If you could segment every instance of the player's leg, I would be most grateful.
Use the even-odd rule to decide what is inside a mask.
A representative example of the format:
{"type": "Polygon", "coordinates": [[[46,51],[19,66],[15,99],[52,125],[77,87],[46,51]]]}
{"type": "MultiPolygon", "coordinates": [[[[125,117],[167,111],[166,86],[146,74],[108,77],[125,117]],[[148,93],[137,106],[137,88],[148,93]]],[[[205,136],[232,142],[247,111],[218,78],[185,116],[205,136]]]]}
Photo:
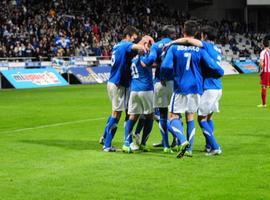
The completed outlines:
{"type": "Polygon", "coordinates": [[[213,112],[219,112],[219,101],[222,95],[222,90],[205,90],[203,95],[202,96],[200,104],[198,111],[198,121],[206,140],[206,150],[209,154],[210,153],[214,151],[220,150],[220,147],[216,140],[214,136],[214,123],[212,119],[213,112]]]}
{"type": "Polygon", "coordinates": [[[107,133],[106,129],[107,131],[107,127],[109,123],[111,116],[111,114],[107,120],[104,130],[103,134],[102,135],[99,140],[99,144],[105,145],[104,144],[105,139],[107,134],[107,133]]]}
{"type": "Polygon", "coordinates": [[[266,107],[267,103],[266,105],[267,95],[267,86],[262,85],[261,90],[261,96],[262,104],[260,105],[257,106],[259,107],[266,107]]]}
{"type": "MultiPolygon", "coordinates": [[[[201,97],[200,103],[198,111],[198,123],[201,124],[199,123],[203,120],[207,120],[207,116],[212,112],[212,108],[216,100],[217,99],[213,97],[217,95],[211,95],[211,94],[210,90],[205,90],[202,96],[201,97]]],[[[208,137],[207,138],[202,128],[202,132],[205,138],[205,150],[206,152],[210,152],[211,150],[211,145],[209,144],[208,137]]]]}
{"type": "Polygon", "coordinates": [[[211,147],[211,151],[206,154],[209,155],[218,155],[222,153],[221,148],[216,139],[214,135],[215,129],[214,122],[212,117],[214,112],[219,113],[219,102],[221,98],[222,94],[222,90],[209,90],[210,94],[211,93],[210,97],[214,97],[212,99],[213,105],[212,103],[212,108],[209,110],[208,111],[209,114],[207,116],[207,123],[209,127],[212,132],[211,131],[212,140],[214,141],[209,141],[209,143],[211,147]]]}
{"type": "Polygon", "coordinates": [[[103,147],[104,151],[115,151],[115,150],[112,146],[112,141],[116,132],[118,123],[120,119],[122,111],[113,111],[108,123],[108,125],[106,127],[106,132],[107,134],[105,140],[104,145],[103,147]]]}
{"type": "MultiPolygon", "coordinates": [[[[213,113],[212,113],[208,115],[207,118],[207,122],[212,131],[213,135],[213,136],[215,139],[216,140],[215,136],[214,135],[215,129],[214,122],[212,118],[213,113]]],[[[218,141],[217,143],[219,147],[218,149],[213,149],[212,151],[208,152],[209,154],[207,155],[220,155],[222,152],[220,144],[218,144],[218,141]]]]}
{"type": "Polygon", "coordinates": [[[170,148],[168,136],[168,130],[167,126],[168,116],[168,109],[167,107],[165,108],[159,108],[160,112],[159,128],[162,136],[163,146],[165,148],[170,148]]]}
{"type": "Polygon", "coordinates": [[[109,98],[111,99],[112,105],[112,114],[108,122],[108,124],[106,127],[106,134],[105,143],[103,147],[104,151],[106,152],[111,151],[115,151],[115,150],[112,146],[112,141],[116,132],[118,123],[120,119],[122,111],[126,110],[125,106],[125,102],[126,94],[125,90],[127,90],[123,87],[118,87],[114,84],[110,83],[108,83],[107,87],[109,98]]]}
{"type": "Polygon", "coordinates": [[[184,134],[184,130],[182,120],[181,122],[181,118],[179,118],[179,114],[171,113],[170,114],[170,118],[169,122],[170,122],[171,131],[176,138],[177,138],[178,144],[178,149],[176,149],[180,152],[177,154],[177,158],[182,158],[185,153],[187,148],[188,148],[189,144],[189,143],[186,138],[184,134]]]}
{"type": "MultiPolygon", "coordinates": [[[[202,132],[205,138],[205,152],[210,152],[211,150],[211,146],[209,142],[208,137],[207,138],[202,128],[202,132]]],[[[199,125],[201,121],[203,118],[209,119],[206,117],[202,116],[198,116],[198,118],[197,118],[199,125]]],[[[213,130],[211,125],[212,119],[211,122],[208,122],[208,119],[207,121],[209,126],[210,126],[211,130],[213,130]]]]}
{"type": "Polygon", "coordinates": [[[149,114],[146,114],[145,117],[145,122],[143,130],[142,138],[141,142],[140,149],[144,151],[149,151],[149,150],[146,146],[146,144],[147,142],[153,127],[153,113],[149,114]]]}
{"type": "Polygon", "coordinates": [[[140,135],[141,132],[144,126],[145,120],[145,118],[142,114],[139,118],[136,128],[134,134],[136,135],[140,135]]]}
{"type": "Polygon", "coordinates": [[[131,152],[131,148],[130,145],[132,142],[132,132],[133,128],[137,121],[139,116],[142,114],[143,110],[142,110],[143,108],[141,100],[139,94],[139,92],[132,91],[130,94],[130,96],[128,104],[128,113],[129,117],[125,125],[125,126],[124,144],[122,148],[124,152],[131,152]]]}
{"type": "Polygon", "coordinates": [[[152,130],[154,117],[153,100],[153,91],[146,91],[144,92],[140,92],[140,98],[142,103],[143,113],[145,117],[145,121],[143,131],[142,138],[141,142],[140,149],[144,151],[148,151],[148,148],[146,148],[146,143],[149,137],[152,130]]]}
{"type": "Polygon", "coordinates": [[[211,113],[207,116],[207,120],[208,124],[214,133],[214,129],[215,127],[213,119],[212,120],[213,113],[211,113]]]}
{"type": "Polygon", "coordinates": [[[192,156],[192,152],[194,143],[195,133],[195,126],[194,117],[194,113],[188,113],[187,111],[186,115],[187,131],[187,138],[189,142],[190,145],[189,146],[186,152],[187,157],[188,156],[192,156]]]}
{"type": "Polygon", "coordinates": [[[194,116],[195,114],[198,110],[200,104],[201,96],[198,94],[190,94],[188,95],[183,95],[184,101],[185,103],[186,101],[185,107],[186,111],[185,109],[187,128],[187,138],[190,144],[189,149],[188,147],[186,155],[188,156],[192,156],[193,144],[194,144],[195,132],[195,127],[194,116]]]}
{"type": "Polygon", "coordinates": [[[214,136],[212,126],[211,128],[211,124],[210,126],[208,122],[208,117],[206,116],[199,116],[198,118],[200,127],[202,128],[203,133],[207,140],[210,148],[213,150],[214,149],[219,149],[219,146],[214,136]]]}
{"type": "Polygon", "coordinates": [[[189,145],[189,143],[187,140],[185,135],[184,134],[183,124],[180,117],[179,117],[181,112],[182,114],[185,110],[185,98],[183,98],[183,95],[174,93],[171,98],[170,104],[169,106],[170,112],[169,117],[170,121],[170,125],[173,133],[177,139],[178,141],[178,148],[177,148],[179,152],[177,156],[177,158],[182,158],[186,150],[189,145]]]}
{"type": "MultiPolygon", "coordinates": [[[[155,108],[154,111],[154,121],[156,121],[159,125],[160,117],[160,112],[158,108],[155,108]]],[[[153,143],[153,145],[151,146],[156,147],[163,147],[163,140],[161,140],[161,141],[157,143],[153,143]]],[[[155,101],[155,96],[154,98],[154,103],[155,101]]]]}
{"type": "Polygon", "coordinates": [[[170,147],[173,148],[177,146],[178,145],[178,141],[175,135],[174,134],[172,127],[170,123],[170,121],[168,118],[167,122],[167,126],[168,132],[170,132],[173,138],[172,142],[170,147]]]}
{"type": "Polygon", "coordinates": [[[139,116],[139,114],[130,114],[129,119],[130,120],[127,120],[125,127],[125,131],[124,144],[122,148],[123,151],[129,153],[131,152],[130,143],[131,145],[132,139],[132,132],[133,128],[136,123],[139,116]]]}
{"type": "MultiPolygon", "coordinates": [[[[128,113],[128,109],[126,109],[125,112],[126,116],[125,114],[124,128],[125,131],[126,125],[127,123],[130,118],[130,115],[128,113]]],[[[129,137],[129,142],[132,143],[132,137],[129,137]]]]}
{"type": "Polygon", "coordinates": [[[161,143],[165,149],[166,150],[170,148],[168,134],[168,129],[167,125],[168,117],[168,108],[172,94],[173,88],[173,81],[167,81],[166,84],[166,86],[164,86],[159,82],[158,81],[155,85],[154,100],[154,107],[158,109],[160,117],[159,123],[159,127],[162,138],[162,143],[161,143]]]}
{"type": "Polygon", "coordinates": [[[208,121],[209,117],[199,116],[199,124],[202,130],[204,135],[207,139],[212,150],[205,155],[218,155],[222,153],[220,146],[217,142],[215,136],[214,138],[214,133],[212,128],[211,125],[209,125],[208,121]]]}
{"type": "Polygon", "coordinates": [[[261,85],[261,98],[262,104],[258,105],[258,107],[263,108],[267,107],[266,101],[267,97],[267,88],[270,84],[270,73],[267,73],[263,72],[260,77],[261,79],[260,83],[261,85]]]}

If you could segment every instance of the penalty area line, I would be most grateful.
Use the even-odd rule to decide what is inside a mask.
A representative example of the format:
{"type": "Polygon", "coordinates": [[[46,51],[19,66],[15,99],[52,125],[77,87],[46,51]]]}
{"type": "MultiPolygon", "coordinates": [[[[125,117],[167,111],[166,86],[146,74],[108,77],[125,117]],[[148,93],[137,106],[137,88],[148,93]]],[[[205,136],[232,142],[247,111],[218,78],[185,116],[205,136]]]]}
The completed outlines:
{"type": "Polygon", "coordinates": [[[59,123],[43,125],[39,126],[26,128],[18,129],[11,130],[5,131],[0,132],[0,134],[11,133],[15,133],[27,131],[31,130],[42,129],[54,127],[69,125],[81,123],[95,121],[103,120],[106,118],[104,117],[100,118],[95,118],[80,120],[74,121],[70,121],[59,123]]]}

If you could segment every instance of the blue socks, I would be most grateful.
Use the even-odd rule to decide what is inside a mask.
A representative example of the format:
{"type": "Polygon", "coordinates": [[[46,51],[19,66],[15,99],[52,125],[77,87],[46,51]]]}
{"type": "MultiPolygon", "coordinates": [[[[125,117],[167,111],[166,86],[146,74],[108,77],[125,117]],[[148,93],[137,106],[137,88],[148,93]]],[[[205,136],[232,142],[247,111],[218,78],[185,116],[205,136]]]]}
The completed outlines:
{"type": "Polygon", "coordinates": [[[203,131],[204,136],[206,137],[211,147],[211,149],[215,150],[220,148],[220,147],[215,138],[213,134],[213,131],[209,125],[207,121],[202,121],[201,120],[200,125],[203,131]]]}
{"type": "Polygon", "coordinates": [[[106,135],[104,148],[108,148],[112,146],[111,145],[112,139],[113,139],[117,129],[117,127],[119,120],[116,118],[110,117],[110,119],[108,121],[108,125],[106,127],[106,131],[107,135],[106,135]]]}
{"type": "Polygon", "coordinates": [[[195,134],[195,124],[193,119],[192,121],[188,121],[187,124],[187,137],[190,144],[190,145],[187,151],[192,151],[193,147],[194,140],[195,134]]]}
{"type": "Polygon", "coordinates": [[[163,144],[164,148],[168,148],[170,147],[169,142],[168,135],[167,120],[168,119],[160,118],[159,125],[159,127],[162,137],[163,144]]]}
{"type": "Polygon", "coordinates": [[[170,120],[167,120],[167,128],[168,132],[170,132],[172,134],[173,138],[176,138],[176,135],[175,135],[173,130],[171,126],[170,120]]]}
{"type": "Polygon", "coordinates": [[[106,125],[104,130],[103,137],[105,139],[107,134],[107,130],[106,132],[107,128],[108,124],[109,126],[109,122],[111,118],[111,114],[107,120],[106,125]]]}
{"type": "Polygon", "coordinates": [[[142,138],[141,145],[144,145],[145,146],[150,134],[152,130],[153,124],[153,119],[145,119],[144,127],[143,132],[142,138]]]}
{"type": "Polygon", "coordinates": [[[213,120],[208,120],[208,122],[207,120],[208,124],[212,130],[213,133],[214,131],[214,124],[213,120]]]}
{"type": "Polygon", "coordinates": [[[125,130],[124,141],[124,145],[126,146],[130,146],[130,144],[132,141],[132,137],[131,133],[134,126],[136,122],[135,120],[128,120],[125,125],[125,130]]]}
{"type": "Polygon", "coordinates": [[[170,122],[170,126],[168,126],[172,128],[169,128],[174,134],[178,140],[178,145],[180,145],[184,143],[186,140],[187,142],[185,135],[183,133],[184,129],[183,131],[183,126],[181,121],[179,120],[181,119],[172,119],[170,122]]]}

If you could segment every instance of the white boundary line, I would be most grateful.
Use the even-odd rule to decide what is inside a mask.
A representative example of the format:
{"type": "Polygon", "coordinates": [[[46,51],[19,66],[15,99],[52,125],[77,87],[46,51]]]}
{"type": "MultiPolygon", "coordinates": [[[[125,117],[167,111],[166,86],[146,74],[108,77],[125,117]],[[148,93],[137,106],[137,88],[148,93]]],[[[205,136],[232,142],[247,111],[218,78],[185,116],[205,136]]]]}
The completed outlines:
{"type": "Polygon", "coordinates": [[[80,120],[75,121],[71,121],[60,123],[51,124],[38,126],[34,127],[25,128],[12,130],[4,131],[0,132],[0,134],[11,133],[15,133],[27,131],[32,130],[39,129],[43,129],[52,127],[63,126],[72,124],[76,124],[80,123],[93,121],[104,120],[105,118],[103,117],[101,118],[96,118],[80,120]]]}

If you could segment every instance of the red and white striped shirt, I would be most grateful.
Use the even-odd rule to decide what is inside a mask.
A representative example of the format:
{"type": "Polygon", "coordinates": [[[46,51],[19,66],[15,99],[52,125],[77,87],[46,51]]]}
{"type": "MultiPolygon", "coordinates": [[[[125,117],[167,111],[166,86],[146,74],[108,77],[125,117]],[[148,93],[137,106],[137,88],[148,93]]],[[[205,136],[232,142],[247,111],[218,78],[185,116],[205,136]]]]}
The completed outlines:
{"type": "Polygon", "coordinates": [[[260,62],[261,60],[264,64],[265,65],[261,66],[262,68],[261,72],[264,73],[270,73],[270,49],[268,48],[267,48],[263,50],[260,55],[260,62]]]}

